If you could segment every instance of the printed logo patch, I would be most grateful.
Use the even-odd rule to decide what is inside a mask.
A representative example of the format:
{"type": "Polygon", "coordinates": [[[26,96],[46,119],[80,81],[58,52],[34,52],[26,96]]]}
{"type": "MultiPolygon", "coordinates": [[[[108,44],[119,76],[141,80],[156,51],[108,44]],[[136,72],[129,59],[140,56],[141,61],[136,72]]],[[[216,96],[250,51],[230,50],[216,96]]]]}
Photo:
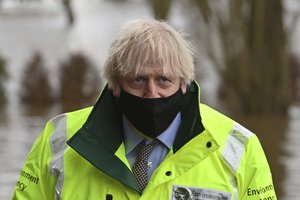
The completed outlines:
{"type": "Polygon", "coordinates": [[[231,198],[231,193],[222,191],[209,189],[203,188],[188,187],[184,186],[174,185],[172,189],[172,191],[171,200],[230,200],[231,198]]]}

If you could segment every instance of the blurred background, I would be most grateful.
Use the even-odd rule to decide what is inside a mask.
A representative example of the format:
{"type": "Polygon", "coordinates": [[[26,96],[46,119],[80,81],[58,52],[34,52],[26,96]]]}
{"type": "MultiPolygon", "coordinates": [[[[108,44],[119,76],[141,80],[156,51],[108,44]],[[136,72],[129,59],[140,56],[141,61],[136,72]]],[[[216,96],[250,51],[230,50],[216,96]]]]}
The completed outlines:
{"type": "Polygon", "coordinates": [[[166,20],[176,28],[184,32],[197,49],[197,53],[195,62],[197,79],[200,84],[202,101],[236,120],[257,134],[265,150],[272,171],[278,199],[291,200],[299,199],[300,177],[298,170],[300,166],[300,69],[299,65],[300,47],[300,2],[296,0],[94,0],[0,0],[0,176],[0,199],[10,199],[21,168],[33,143],[42,130],[45,122],[60,113],[70,111],[93,104],[105,82],[100,75],[111,43],[116,36],[119,26],[131,19],[144,18],[154,18],[166,20]]]}

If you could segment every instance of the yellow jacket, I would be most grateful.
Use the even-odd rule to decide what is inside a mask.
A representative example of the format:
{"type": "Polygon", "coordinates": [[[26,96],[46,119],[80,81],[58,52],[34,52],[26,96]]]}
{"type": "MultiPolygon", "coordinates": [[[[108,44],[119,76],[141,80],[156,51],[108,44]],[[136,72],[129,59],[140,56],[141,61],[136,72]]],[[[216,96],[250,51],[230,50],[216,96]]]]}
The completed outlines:
{"type": "Polygon", "coordinates": [[[111,91],[106,87],[100,96],[95,106],[77,111],[64,114],[58,116],[48,122],[43,132],[34,144],[17,181],[13,199],[25,200],[30,199],[77,199],[99,199],[130,200],[141,199],[173,200],[177,199],[208,200],[277,200],[268,163],[257,136],[239,124],[209,107],[200,103],[200,89],[194,81],[189,87],[183,103],[182,118],[182,123],[177,135],[173,146],[164,160],[152,175],[145,190],[141,192],[138,187],[130,166],[125,156],[125,150],[122,138],[122,118],[115,104],[115,99],[111,91]]]}

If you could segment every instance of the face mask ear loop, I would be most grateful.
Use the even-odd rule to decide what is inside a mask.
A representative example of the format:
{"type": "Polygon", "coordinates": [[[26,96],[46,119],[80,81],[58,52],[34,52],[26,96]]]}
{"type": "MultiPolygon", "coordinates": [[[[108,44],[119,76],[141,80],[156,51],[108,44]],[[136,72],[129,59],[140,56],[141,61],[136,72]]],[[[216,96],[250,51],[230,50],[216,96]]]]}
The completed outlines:
{"type": "Polygon", "coordinates": [[[179,111],[181,111],[182,106],[184,103],[184,93],[181,98],[181,102],[179,106],[179,111]]]}
{"type": "Polygon", "coordinates": [[[120,90],[119,95],[115,96],[115,100],[117,108],[120,110],[121,110],[120,102],[120,98],[122,91],[121,87],[120,90]]]}
{"type": "Polygon", "coordinates": [[[179,85],[181,92],[182,96],[181,94],[181,102],[180,102],[178,111],[181,111],[181,108],[183,104],[184,98],[184,97],[186,93],[184,95],[183,93],[181,85],[182,87],[181,83],[182,84],[180,81],[180,87],[179,85]]]}
{"type": "Polygon", "coordinates": [[[184,102],[184,98],[185,94],[183,94],[182,87],[181,86],[181,82],[180,85],[179,89],[180,89],[182,94],[181,97],[181,101],[179,105],[178,111],[180,112],[183,104],[184,102]]]}
{"type": "Polygon", "coordinates": [[[119,104],[120,95],[121,97],[122,93],[124,93],[124,91],[122,87],[120,85],[119,87],[119,95],[117,97],[117,101],[119,104]]]}

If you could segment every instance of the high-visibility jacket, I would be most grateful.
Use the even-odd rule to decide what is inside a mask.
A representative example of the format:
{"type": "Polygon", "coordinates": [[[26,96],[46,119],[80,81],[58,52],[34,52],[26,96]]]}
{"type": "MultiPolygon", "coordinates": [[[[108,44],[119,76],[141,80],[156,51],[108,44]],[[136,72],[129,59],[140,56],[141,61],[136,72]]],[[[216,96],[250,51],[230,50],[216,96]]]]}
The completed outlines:
{"type": "Polygon", "coordinates": [[[13,195],[13,199],[25,200],[30,199],[72,199],[81,200],[94,199],[134,200],[138,199],[173,200],[177,199],[206,200],[277,200],[268,163],[263,150],[257,136],[239,124],[209,107],[200,103],[200,89],[194,81],[189,87],[185,95],[181,111],[182,121],[172,148],[151,177],[144,191],[140,191],[125,155],[125,150],[122,135],[122,117],[116,105],[116,99],[107,87],[103,90],[96,104],[92,107],[60,115],[49,121],[44,130],[34,144],[22,169],[13,195]]]}

